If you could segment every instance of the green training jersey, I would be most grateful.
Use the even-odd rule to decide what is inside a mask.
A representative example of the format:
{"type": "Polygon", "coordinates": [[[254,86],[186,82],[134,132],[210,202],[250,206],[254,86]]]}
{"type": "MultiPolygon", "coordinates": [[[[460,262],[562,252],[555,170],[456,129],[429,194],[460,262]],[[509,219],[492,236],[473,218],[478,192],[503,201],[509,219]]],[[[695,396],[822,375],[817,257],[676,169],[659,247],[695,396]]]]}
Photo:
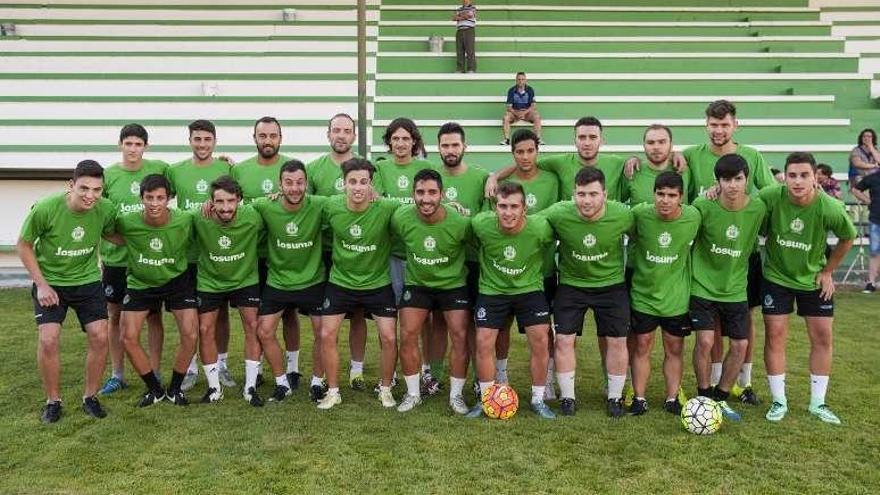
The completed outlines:
{"type": "MultiPolygon", "coordinates": [[[[458,175],[451,175],[445,166],[438,167],[443,183],[445,202],[455,203],[461,206],[463,216],[472,217],[478,213],[489,208],[490,204],[484,197],[485,183],[489,176],[489,172],[477,166],[468,165],[466,171],[458,175]]],[[[469,244],[466,250],[466,260],[474,263],[477,259],[477,254],[474,246],[469,244]]]]}
{"type": "Polygon", "coordinates": [[[367,290],[379,288],[390,284],[389,259],[391,246],[389,242],[391,218],[400,203],[394,200],[382,198],[372,202],[366,210],[359,212],[352,211],[348,208],[346,195],[336,195],[327,200],[324,211],[324,223],[328,225],[333,235],[332,250],[332,263],[329,281],[334,284],[350,290],[367,290]]]}
{"type": "Polygon", "coordinates": [[[131,212],[118,217],[116,221],[116,230],[126,239],[125,249],[127,257],[127,287],[134,289],[145,289],[159,287],[185,272],[187,268],[187,250],[192,238],[193,215],[189,213],[171,208],[167,224],[160,226],[151,226],[145,222],[142,213],[131,212]]]}
{"type": "Polygon", "coordinates": [[[582,217],[573,201],[565,201],[557,203],[539,214],[546,217],[559,240],[559,269],[560,283],[580,288],[599,288],[624,283],[624,236],[631,230],[633,223],[633,213],[624,205],[615,201],[606,202],[604,214],[597,220],[590,221],[582,217]]]}
{"type": "Polygon", "coordinates": [[[755,197],[750,198],[745,207],[737,211],[728,210],[723,207],[719,200],[710,200],[703,197],[697,197],[692,205],[701,212],[701,226],[692,251],[692,281],[691,294],[707,300],[723,302],[747,302],[748,258],[756,250],[758,234],[766,214],[766,207],[762,201],[755,197]]]}
{"type": "MultiPolygon", "coordinates": [[[[554,204],[559,200],[559,180],[556,174],[549,173],[539,170],[537,175],[528,180],[524,180],[517,177],[516,174],[511,175],[507,180],[521,184],[524,190],[527,209],[528,214],[535,214],[540,212],[554,204]]],[[[551,276],[556,271],[556,254],[555,243],[545,251],[542,270],[545,277],[551,276]]]]}
{"type": "MultiPolygon", "coordinates": [[[[714,172],[715,165],[720,156],[713,153],[708,143],[689,147],[683,151],[683,155],[687,162],[691,177],[688,196],[691,202],[716,183],[714,172]]],[[[778,184],[773,176],[769,166],[764,159],[762,154],[752,147],[738,144],[735,152],[746,160],[749,168],[748,181],[750,194],[760,189],[778,184]]]]}
{"type": "Polygon", "coordinates": [[[460,214],[450,206],[440,205],[446,212],[446,217],[438,223],[428,224],[420,219],[416,205],[406,205],[398,209],[393,216],[391,224],[395,234],[405,245],[406,259],[405,284],[443,290],[461,287],[466,284],[465,257],[465,249],[470,237],[470,220],[460,214]]]}
{"type": "Polygon", "coordinates": [[[306,171],[308,179],[309,193],[322,196],[328,196],[344,194],[344,181],[342,175],[341,164],[337,164],[328,153],[310,162],[306,166],[306,171]]]}
{"type": "Polygon", "coordinates": [[[691,273],[691,245],[699,230],[701,219],[699,211],[691,205],[683,205],[681,215],[673,220],[663,220],[657,215],[654,204],[643,203],[632,208],[634,219],[632,242],[632,266],[634,270],[631,293],[631,305],[634,310],[654,316],[669,317],[681,315],[688,312],[690,295],[691,273]]]}
{"type": "Polygon", "coordinates": [[[518,295],[543,290],[543,281],[542,264],[545,253],[555,241],[552,229],[546,219],[541,216],[528,216],[523,230],[515,234],[504,233],[499,228],[496,212],[482,212],[472,219],[473,234],[479,245],[478,255],[480,266],[479,293],[489,295],[518,295]]]}
{"type": "Polygon", "coordinates": [[[322,235],[323,209],[328,198],[322,196],[306,195],[297,211],[290,211],[284,205],[283,198],[272,200],[265,198],[258,199],[252,205],[262,217],[265,227],[265,238],[268,251],[268,272],[267,285],[282,290],[297,290],[312,286],[325,280],[325,270],[322,258],[322,235]]]}
{"type": "MultiPolygon", "coordinates": [[[[143,160],[141,167],[137,170],[129,170],[120,163],[114,164],[104,170],[104,185],[103,196],[113,202],[117,209],[117,214],[124,214],[130,212],[139,212],[143,210],[140,194],[140,183],[146,176],[154,174],[164,175],[169,164],[158,160],[143,160]]],[[[107,241],[103,241],[101,248],[101,259],[103,264],[107,266],[122,267],[126,266],[126,251],[124,246],[117,246],[107,241]]]]}
{"type": "MultiPolygon", "coordinates": [[[[197,166],[192,163],[192,159],[187,159],[171,166],[166,170],[166,174],[176,195],[177,207],[182,210],[199,210],[205,202],[210,199],[210,184],[219,177],[230,174],[230,168],[227,162],[217,159],[207,166],[197,166]]],[[[187,256],[190,263],[196,263],[199,257],[198,248],[200,243],[192,242],[187,256]]]]}
{"type": "Polygon", "coordinates": [[[103,234],[114,232],[115,208],[112,202],[105,198],[100,198],[92,208],[83,212],[74,212],[67,206],[67,193],[57,193],[39,200],[33,205],[24,222],[20,234],[21,239],[33,245],[38,265],[47,283],[59,286],[76,286],[101,281],[101,273],[98,266],[98,250],[103,234]]]}
{"type": "Polygon", "coordinates": [[[279,192],[279,181],[281,166],[291,158],[281,154],[277,154],[274,163],[267,165],[260,164],[256,155],[231,167],[231,176],[241,185],[244,204],[248,204],[257,199],[279,192]]]}
{"type": "MultiPolygon", "coordinates": [[[[639,170],[635,171],[632,179],[628,179],[624,178],[621,183],[621,201],[626,202],[631,205],[654,202],[654,187],[656,179],[659,175],[666,171],[675,171],[671,165],[664,170],[658,170],[651,167],[648,162],[642,160],[639,170]]],[[[686,169],[681,175],[684,183],[684,204],[688,203],[688,195],[690,180],[690,169],[686,169]]]]}
{"type": "MultiPolygon", "coordinates": [[[[560,186],[559,199],[572,199],[575,186],[575,177],[579,170],[584,167],[577,153],[565,153],[538,159],[538,167],[555,173],[559,177],[560,186]]],[[[624,158],[615,155],[599,153],[595,166],[605,174],[606,191],[608,200],[620,200],[623,175],[624,158]]]]}
{"type": "MultiPolygon", "coordinates": [[[[377,192],[404,205],[413,203],[413,187],[415,175],[422,169],[429,169],[436,170],[437,166],[425,160],[415,159],[405,165],[398,165],[390,157],[389,159],[379,160],[375,163],[377,170],[373,180],[374,187],[377,192]]],[[[405,249],[401,240],[392,235],[392,255],[402,260],[405,256],[405,249]]]]}
{"type": "Polygon", "coordinates": [[[767,207],[766,233],[764,277],[771,282],[793,289],[810,291],[818,288],[815,278],[826,264],[825,250],[828,231],[832,232],[840,239],[847,240],[855,238],[857,234],[854,226],[842,203],[819,190],[810,205],[801,207],[794,204],[790,200],[787,186],[781,185],[775,187],[763,189],[759,195],[767,207]]]}
{"type": "Polygon", "coordinates": [[[260,214],[250,205],[240,205],[232,221],[227,224],[223,224],[212,218],[205,217],[197,210],[189,213],[194,216],[194,231],[199,250],[197,277],[197,290],[203,292],[218,293],[231,291],[259,283],[257,268],[257,253],[256,248],[263,224],[260,214]]]}

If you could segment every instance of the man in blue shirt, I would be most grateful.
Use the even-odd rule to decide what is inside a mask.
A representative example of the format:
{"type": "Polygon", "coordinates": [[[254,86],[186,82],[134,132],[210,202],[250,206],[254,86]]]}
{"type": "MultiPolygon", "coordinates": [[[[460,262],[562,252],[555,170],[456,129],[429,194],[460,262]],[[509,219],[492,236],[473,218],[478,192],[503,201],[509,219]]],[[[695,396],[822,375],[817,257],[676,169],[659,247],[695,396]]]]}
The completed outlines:
{"type": "Polygon", "coordinates": [[[510,143],[509,140],[511,124],[520,121],[526,121],[533,124],[535,134],[539,136],[539,144],[545,144],[541,138],[541,118],[536,108],[535,95],[533,88],[527,85],[527,80],[525,72],[518,72],[516,76],[516,84],[508,90],[506,104],[506,110],[503,119],[503,140],[499,143],[508,147],[510,143]]]}

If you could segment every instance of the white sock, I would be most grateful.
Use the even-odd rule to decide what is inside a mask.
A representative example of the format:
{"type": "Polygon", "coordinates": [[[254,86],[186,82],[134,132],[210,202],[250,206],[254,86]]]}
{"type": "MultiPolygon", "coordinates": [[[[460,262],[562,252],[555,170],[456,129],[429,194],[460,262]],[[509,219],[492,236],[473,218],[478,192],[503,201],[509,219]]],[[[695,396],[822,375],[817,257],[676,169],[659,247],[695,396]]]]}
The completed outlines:
{"type": "Polygon", "coordinates": [[[719,383],[721,378],[722,372],[722,367],[723,363],[719,362],[713,362],[711,365],[711,369],[710,384],[714,386],[719,383]]]}
{"type": "Polygon", "coordinates": [[[290,386],[286,374],[282,374],[276,377],[275,376],[275,381],[276,385],[280,386],[284,386],[288,388],[289,390],[290,386]]]}
{"type": "Polygon", "coordinates": [[[363,373],[363,361],[355,361],[351,360],[350,363],[350,378],[352,378],[363,373]]]}
{"type": "Polygon", "coordinates": [[[502,359],[496,359],[496,381],[502,383],[506,383],[508,380],[507,372],[508,358],[502,359]]]}
{"type": "Polygon", "coordinates": [[[188,368],[187,373],[188,374],[198,374],[199,371],[197,359],[197,354],[195,354],[192,359],[188,368]]]}
{"type": "Polygon", "coordinates": [[[546,381],[545,385],[549,388],[553,386],[554,370],[554,359],[549,357],[548,364],[546,381]]]}
{"type": "Polygon", "coordinates": [[[203,366],[208,386],[208,388],[212,388],[218,391],[222,390],[221,389],[219,381],[219,363],[204,364],[203,366]]]}
{"type": "Polygon", "coordinates": [[[767,375],[772,400],[787,406],[787,401],[785,391],[785,374],[778,375],[767,375]]]}
{"type": "Polygon", "coordinates": [[[495,384],[495,381],[489,381],[487,382],[479,382],[480,389],[481,395],[490,387],[495,384]]]}
{"type": "Polygon", "coordinates": [[[315,376],[313,375],[311,379],[310,386],[319,386],[323,385],[321,377],[315,376]]]}
{"type": "Polygon", "coordinates": [[[532,393],[531,400],[532,403],[536,403],[543,402],[544,394],[546,387],[542,385],[540,386],[532,385],[531,389],[532,393]]]}
{"type": "Polygon", "coordinates": [[[738,385],[743,388],[747,387],[751,385],[751,379],[752,363],[748,362],[743,364],[738,377],[738,385]]]}
{"type": "Polygon", "coordinates": [[[407,390],[407,394],[416,397],[420,397],[419,380],[419,374],[412,375],[405,375],[404,377],[406,384],[407,390]]]}
{"type": "Polygon", "coordinates": [[[259,361],[245,360],[245,378],[244,391],[247,392],[251,387],[256,388],[256,384],[257,376],[259,369],[259,361]]]}
{"type": "Polygon", "coordinates": [[[610,399],[618,399],[622,398],[623,389],[626,381],[626,375],[612,375],[608,374],[609,382],[607,396],[610,399]]]}
{"type": "Polygon", "coordinates": [[[380,385],[379,387],[380,393],[387,392],[389,392],[390,394],[391,388],[390,386],[386,386],[380,385]]]}
{"type": "Polygon", "coordinates": [[[339,393],[339,388],[337,387],[330,387],[332,388],[328,388],[327,395],[334,395],[334,394],[338,395],[339,393]]]}
{"type": "Polygon", "coordinates": [[[575,399],[575,371],[568,372],[557,372],[557,381],[559,385],[561,398],[568,398],[575,399]]]}
{"type": "Polygon", "coordinates": [[[450,376],[450,397],[455,397],[463,395],[463,389],[467,380],[463,378],[457,378],[450,376]]]}
{"type": "Polygon", "coordinates": [[[426,374],[430,374],[431,370],[431,368],[430,364],[426,363],[423,363],[421,366],[421,373],[426,374]]]}
{"type": "Polygon", "coordinates": [[[811,374],[811,392],[810,407],[815,408],[825,404],[825,398],[830,376],[817,375],[811,374]]]}
{"type": "Polygon", "coordinates": [[[299,368],[298,366],[299,350],[295,351],[287,351],[287,373],[294,373],[294,372],[298,373],[299,368]]]}

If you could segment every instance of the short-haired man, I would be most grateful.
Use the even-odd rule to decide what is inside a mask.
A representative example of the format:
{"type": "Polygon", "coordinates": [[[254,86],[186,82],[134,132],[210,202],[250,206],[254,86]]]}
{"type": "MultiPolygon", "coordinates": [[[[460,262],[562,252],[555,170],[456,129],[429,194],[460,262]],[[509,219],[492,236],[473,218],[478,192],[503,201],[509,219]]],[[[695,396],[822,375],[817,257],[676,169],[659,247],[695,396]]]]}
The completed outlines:
{"type": "MultiPolygon", "coordinates": [[[[641,166],[634,170],[632,177],[623,180],[621,184],[621,201],[627,202],[632,206],[643,203],[654,203],[654,186],[657,176],[666,171],[676,171],[673,162],[673,147],[672,132],[670,128],[661,124],[652,124],[645,129],[643,136],[643,144],[645,161],[641,162],[641,166]]],[[[690,170],[686,168],[679,172],[683,180],[686,192],[690,182],[690,170]]],[[[688,202],[686,197],[684,202],[688,202]]]]}
{"type": "Polygon", "coordinates": [[[257,270],[257,244],[263,228],[262,217],[249,205],[240,205],[242,194],[239,184],[229,176],[222,176],[211,183],[210,212],[207,216],[195,211],[194,231],[198,247],[197,291],[199,306],[200,354],[209,387],[201,402],[215,402],[223,398],[218,365],[218,346],[215,335],[220,308],[229,304],[237,308],[240,315],[244,332],[245,362],[245,382],[243,393],[244,400],[256,407],[262,406],[263,402],[256,392],[256,382],[260,360],[260,346],[257,334],[257,314],[260,303],[260,294],[257,270]]]}
{"type": "Polygon", "coordinates": [[[297,309],[310,317],[314,336],[313,355],[313,376],[323,376],[320,357],[320,311],[323,300],[324,286],[326,275],[322,257],[322,214],[327,197],[307,194],[308,182],[304,165],[298,160],[289,160],[281,166],[278,180],[281,194],[277,199],[261,198],[254,202],[253,206],[263,219],[267,244],[267,281],[262,290],[259,312],[258,334],[264,354],[272,369],[276,387],[270,400],[283,401],[296,387],[299,377],[298,369],[291,370],[291,351],[288,351],[287,368],[282,367],[282,354],[275,333],[283,313],[295,318],[297,309]]]}
{"type": "Polygon", "coordinates": [[[452,338],[450,405],[454,412],[464,414],[469,411],[462,394],[467,372],[467,334],[471,303],[468,297],[464,267],[466,245],[470,238],[470,221],[450,206],[442,204],[443,184],[440,174],[435,170],[423,169],[415,175],[413,183],[413,205],[403,206],[394,213],[391,225],[394,233],[405,245],[407,258],[405,287],[399,302],[399,314],[401,330],[400,359],[407,391],[397,410],[406,413],[422,402],[419,378],[419,336],[431,311],[440,311],[452,338]]]}
{"type": "Polygon", "coordinates": [[[880,174],[875,173],[866,176],[853,187],[851,191],[854,196],[859,200],[869,205],[869,215],[868,220],[869,224],[870,256],[868,278],[865,288],[863,290],[864,293],[872,293],[876,291],[875,285],[877,281],[878,272],[880,272],[880,174]]]}
{"type": "Polygon", "coordinates": [[[472,0],[462,0],[462,5],[456,11],[452,18],[456,23],[456,41],[457,63],[457,72],[461,73],[468,72],[476,72],[475,39],[476,9],[472,4],[472,0]]]}
{"type": "Polygon", "coordinates": [[[167,398],[176,405],[186,405],[188,402],[181,389],[188,366],[195,353],[198,330],[197,302],[193,281],[187,272],[187,250],[192,238],[193,216],[187,212],[168,208],[168,202],[172,198],[170,184],[164,175],[153,174],[145,177],[140,186],[143,209],[139,212],[126,213],[116,219],[117,232],[124,237],[128,265],[127,291],[123,301],[121,317],[124,347],[134,368],[148,388],[138,403],[138,407],[146,407],[167,398]],[[156,370],[152,367],[140,343],[141,326],[151,312],[161,314],[163,304],[175,317],[180,335],[180,341],[167,394],[161,384],[156,370]]]}
{"type": "MultiPolygon", "coordinates": [[[[496,198],[495,212],[483,212],[472,219],[472,228],[479,245],[480,269],[480,289],[475,317],[477,327],[476,348],[478,378],[482,394],[495,383],[495,342],[500,331],[505,328],[510,317],[515,315],[520,331],[527,335],[530,352],[530,368],[532,383],[530,406],[540,418],[554,419],[555,415],[543,400],[549,355],[548,348],[548,334],[550,330],[550,308],[543,290],[542,266],[545,252],[556,241],[548,221],[540,216],[527,217],[526,196],[521,184],[505,181],[499,185],[496,198]]],[[[474,418],[483,414],[480,401],[467,415],[474,418]]]]}
{"type": "Polygon", "coordinates": [[[379,333],[381,376],[379,386],[379,399],[383,406],[389,408],[397,405],[391,391],[391,382],[397,357],[396,338],[396,319],[397,313],[388,265],[391,247],[389,242],[391,217],[399,205],[398,201],[382,198],[375,200],[372,185],[375,169],[369,160],[354,158],[341,165],[347,194],[331,197],[324,208],[324,222],[333,233],[332,254],[333,262],[325,292],[321,323],[322,363],[327,379],[328,391],[318,403],[318,409],[327,410],[343,402],[338,383],[338,362],[337,335],[346,314],[358,310],[372,314],[379,333]]]}
{"type": "Polygon", "coordinates": [[[541,212],[553,228],[559,241],[559,284],[553,304],[553,310],[555,333],[555,363],[560,390],[560,407],[563,415],[574,415],[576,410],[575,385],[576,356],[575,351],[575,337],[581,335],[586,312],[592,308],[597,328],[597,335],[606,342],[607,353],[605,363],[608,380],[607,411],[613,418],[623,415],[622,396],[628,359],[627,342],[630,326],[630,310],[629,295],[624,282],[624,237],[632,228],[633,216],[630,210],[619,202],[606,200],[603,172],[594,168],[583,168],[576,174],[574,200],[560,202],[541,212]]]}
{"type": "Polygon", "coordinates": [[[502,126],[503,138],[500,144],[506,146],[510,145],[510,128],[512,124],[521,121],[525,121],[533,124],[533,129],[538,138],[540,144],[544,144],[540,138],[541,134],[541,118],[538,112],[534,89],[527,84],[527,78],[525,72],[518,72],[516,75],[515,84],[507,92],[505,113],[502,119],[502,126]]]}
{"type": "Polygon", "coordinates": [[[697,383],[697,394],[717,400],[726,419],[738,421],[741,416],[726,403],[742,366],[746,353],[750,312],[747,298],[748,260],[757,247],[758,234],[766,214],[766,207],[760,199],[750,197],[747,192],[749,169],[746,160],[737,154],[729,154],[721,157],[715,166],[715,174],[720,192],[715,200],[702,196],[695,199],[693,205],[701,214],[701,226],[692,251],[692,278],[690,302],[690,316],[696,336],[693,361],[697,383]],[[728,353],[723,361],[722,374],[713,390],[710,381],[711,352],[715,339],[716,320],[723,336],[729,339],[728,353]]]}
{"type": "MultiPolygon", "coordinates": [[[[148,146],[148,132],[141,124],[131,123],[122,127],[119,136],[119,146],[122,156],[121,161],[108,167],[104,172],[104,196],[116,205],[118,214],[141,211],[143,207],[140,195],[140,183],[147,176],[153,174],[164,174],[168,166],[164,161],[144,159],[144,153],[148,146]]],[[[101,248],[102,278],[108,309],[109,344],[112,375],[105,382],[100,391],[100,395],[108,395],[128,386],[124,378],[125,359],[120,322],[120,315],[123,299],[126,293],[126,249],[105,240],[101,248]]],[[[153,311],[147,317],[151,366],[157,373],[160,365],[164,334],[161,313],[153,311]]]]}
{"type": "Polygon", "coordinates": [[[104,184],[103,168],[94,160],[85,160],[77,164],[67,192],[49,195],[35,203],[25,220],[17,244],[18,255],[33,280],[32,298],[39,337],[37,359],[47,399],[42,415],[43,423],[57,423],[62,413],[60,386],[60,333],[68,308],[73,308],[88,339],[82,409],[90,416],[102,419],[106,414],[96,397],[106,361],[107,347],[107,307],[104,301],[100,272],[98,268],[98,250],[103,235],[112,233],[114,229],[115,209],[111,201],[101,197],[104,184]]]}
{"type": "Polygon", "coordinates": [[[650,358],[654,342],[654,330],[661,326],[665,355],[663,367],[666,384],[666,398],[664,409],[673,414],[679,414],[682,406],[678,397],[682,376],[684,338],[690,334],[691,324],[688,313],[691,279],[690,261],[691,245],[697,234],[700,224],[700,213],[692,206],[683,204],[685,191],[682,177],[673,171],[660,173],[655,181],[655,204],[643,203],[632,208],[634,217],[632,257],[633,277],[630,291],[632,324],[630,339],[634,340],[631,362],[634,397],[630,410],[631,414],[641,414],[647,410],[646,391],[650,368],[650,358]]]}
{"type": "Polygon", "coordinates": [[[821,192],[816,185],[814,157],[810,153],[794,152],[786,158],[784,185],[762,190],[759,195],[768,208],[767,225],[766,259],[764,265],[763,310],[766,335],[764,354],[772,402],[766,416],[769,421],[780,422],[788,411],[785,391],[786,345],[788,338],[789,316],[797,302],[797,313],[804,318],[810,342],[811,397],[809,411],[825,423],[840,424],[840,420],[825,403],[832,359],[833,296],[835,289],[833,272],[852,246],[856,231],[842,203],[821,192]],[[838,242],[827,260],[824,253],[829,230],[837,236],[838,242]]]}

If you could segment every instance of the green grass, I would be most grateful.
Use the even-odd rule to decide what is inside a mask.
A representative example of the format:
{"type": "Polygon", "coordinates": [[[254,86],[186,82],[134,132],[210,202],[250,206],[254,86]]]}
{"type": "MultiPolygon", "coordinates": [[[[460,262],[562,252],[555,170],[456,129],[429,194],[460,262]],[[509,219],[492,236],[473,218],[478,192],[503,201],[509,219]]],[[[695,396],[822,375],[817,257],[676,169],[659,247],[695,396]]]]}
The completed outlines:
{"type": "MultiPolygon", "coordinates": [[[[442,397],[433,398],[408,415],[382,409],[371,392],[355,393],[343,387],[344,403],[330,412],[319,412],[300,390],[286,402],[253,410],[231,389],[220,404],[176,408],[164,403],[141,411],[133,406],[141,387],[137,383],[125,392],[102,401],[111,415],[100,421],[87,419],[78,408],[85,343],[71,315],[62,338],[64,418],[52,427],[38,423],[43,396],[34,360],[36,341],[28,292],[24,290],[0,290],[4,316],[0,330],[0,493],[461,493],[873,493],[880,484],[877,420],[872,411],[880,392],[877,368],[878,345],[877,296],[848,293],[839,295],[835,367],[828,400],[845,422],[841,428],[824,425],[806,413],[808,398],[807,342],[802,321],[793,319],[788,370],[790,414],[781,424],[770,424],[762,418],[766,407],[743,408],[744,423],[724,425],[718,435],[702,438],[683,433],[677,421],[661,410],[662,392],[658,344],[648,398],[653,409],[644,417],[610,421],[604,414],[593,333],[588,329],[579,346],[578,416],[543,422],[525,409],[509,422],[483,420],[469,421],[451,416],[442,397]]],[[[513,384],[523,395],[529,390],[523,338],[514,334],[511,373],[513,384]]],[[[242,374],[240,329],[234,324],[232,371],[239,380],[242,374]]],[[[376,377],[376,336],[370,336],[366,373],[370,382],[376,377]]],[[[756,358],[754,382],[761,397],[768,398],[761,357],[756,358]]],[[[176,341],[176,333],[168,320],[164,375],[176,341]]],[[[686,367],[685,391],[694,389],[693,373],[686,367]]],[[[190,396],[201,396],[203,380],[190,396]]],[[[303,349],[312,349],[306,330],[303,349]]]]}

